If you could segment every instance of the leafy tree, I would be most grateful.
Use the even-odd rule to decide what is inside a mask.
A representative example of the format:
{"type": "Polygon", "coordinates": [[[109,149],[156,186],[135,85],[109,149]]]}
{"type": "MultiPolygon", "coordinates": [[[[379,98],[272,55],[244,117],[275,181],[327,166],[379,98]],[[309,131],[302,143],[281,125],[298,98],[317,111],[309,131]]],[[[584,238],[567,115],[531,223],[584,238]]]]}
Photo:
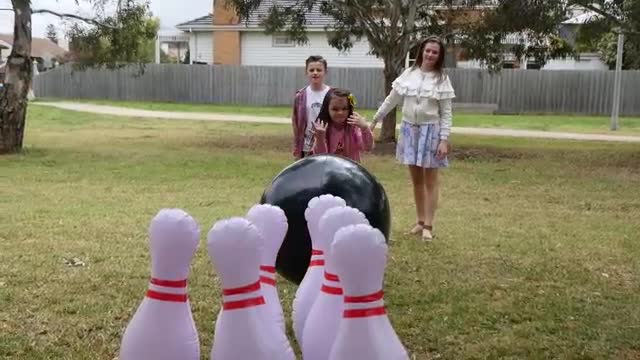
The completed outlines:
{"type": "MultiPolygon", "coordinates": [[[[11,0],[14,19],[13,47],[8,60],[4,85],[0,90],[0,154],[18,152],[22,150],[27,106],[27,95],[31,86],[32,78],[31,44],[32,40],[32,14],[48,13],[59,17],[80,20],[98,27],[96,31],[87,30],[87,35],[94,42],[91,49],[99,51],[87,62],[80,62],[87,66],[105,66],[112,69],[123,62],[138,62],[145,44],[154,39],[156,35],[149,23],[150,15],[148,1],[140,3],[134,0],[83,0],[92,4],[98,15],[94,18],[87,18],[72,14],[64,14],[48,9],[33,9],[30,0],[11,0]],[[107,16],[105,9],[109,3],[115,3],[116,11],[114,16],[107,16]]],[[[75,0],[77,4],[82,0],[75,0]]]]}
{"type": "Polygon", "coordinates": [[[607,63],[615,64],[617,42],[616,31],[620,30],[628,34],[625,48],[629,54],[625,58],[625,68],[638,68],[640,61],[637,55],[640,47],[640,0],[568,0],[564,1],[552,0],[498,0],[496,9],[485,17],[485,21],[473,25],[467,29],[463,44],[468,51],[468,57],[485,61],[496,68],[500,67],[499,59],[505,50],[513,52],[518,58],[533,57],[540,64],[546,63],[549,59],[569,56],[576,57],[580,51],[599,51],[607,63]],[[576,43],[571,43],[559,35],[560,24],[569,17],[570,8],[580,8],[597,14],[580,27],[576,35],[576,43]],[[503,41],[509,37],[519,39],[519,43],[513,46],[505,46],[503,41]]]}
{"type": "Polygon", "coordinates": [[[49,24],[46,28],[46,37],[53,42],[57,44],[58,44],[58,38],[57,31],[54,25],[53,24],[49,24]]]}
{"type": "Polygon", "coordinates": [[[602,15],[600,11],[586,23],[580,26],[577,32],[576,41],[576,49],[580,51],[591,51],[598,52],[601,56],[604,62],[608,64],[611,68],[615,67],[617,52],[617,31],[621,30],[626,34],[625,38],[622,69],[640,69],[640,1],[625,1],[619,2],[619,8],[613,8],[614,3],[607,9],[614,17],[602,15]],[[623,21],[624,26],[620,26],[619,17],[623,21]]]}

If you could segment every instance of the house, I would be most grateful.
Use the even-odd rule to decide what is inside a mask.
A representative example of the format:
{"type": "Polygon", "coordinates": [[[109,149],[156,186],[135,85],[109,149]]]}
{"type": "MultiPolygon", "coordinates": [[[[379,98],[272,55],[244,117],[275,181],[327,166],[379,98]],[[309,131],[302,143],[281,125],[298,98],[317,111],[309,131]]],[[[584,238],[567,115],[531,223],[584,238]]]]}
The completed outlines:
{"type": "Polygon", "coordinates": [[[0,83],[1,85],[4,81],[4,77],[6,69],[6,60],[8,57],[11,48],[10,44],[2,40],[0,40],[0,83]]]}
{"type": "MultiPolygon", "coordinates": [[[[299,45],[290,40],[286,34],[265,35],[263,28],[260,24],[263,17],[267,15],[270,8],[276,4],[282,4],[291,0],[265,0],[246,22],[240,22],[233,9],[227,8],[224,0],[214,0],[212,13],[177,25],[176,28],[190,35],[189,46],[192,63],[274,66],[301,66],[309,55],[318,54],[326,58],[330,67],[368,67],[380,68],[384,66],[383,61],[370,54],[370,46],[366,39],[356,42],[348,52],[340,52],[328,44],[325,26],[331,25],[333,18],[322,14],[316,7],[306,14],[308,43],[304,45],[299,45]]],[[[482,11],[482,7],[478,7],[467,11],[482,11]]]]}
{"type": "MultiPolygon", "coordinates": [[[[57,66],[61,58],[63,58],[67,52],[66,50],[50,40],[46,38],[42,38],[32,37],[32,47],[31,56],[38,64],[38,71],[42,72],[57,66]]],[[[0,63],[2,63],[10,54],[13,42],[13,34],[0,34],[0,63]]]]}
{"type": "Polygon", "coordinates": [[[8,57],[11,50],[11,44],[4,41],[0,39],[0,64],[4,63],[8,57]]]}
{"type": "MultiPolygon", "coordinates": [[[[608,70],[609,68],[602,58],[600,54],[596,52],[581,52],[578,59],[555,59],[550,61],[545,67],[545,69],[567,68],[579,70],[608,70]]],[[[559,29],[561,36],[572,45],[576,45],[576,39],[578,31],[581,25],[599,18],[600,15],[591,11],[580,11],[578,8],[571,12],[571,17],[560,24],[559,29]]]]}

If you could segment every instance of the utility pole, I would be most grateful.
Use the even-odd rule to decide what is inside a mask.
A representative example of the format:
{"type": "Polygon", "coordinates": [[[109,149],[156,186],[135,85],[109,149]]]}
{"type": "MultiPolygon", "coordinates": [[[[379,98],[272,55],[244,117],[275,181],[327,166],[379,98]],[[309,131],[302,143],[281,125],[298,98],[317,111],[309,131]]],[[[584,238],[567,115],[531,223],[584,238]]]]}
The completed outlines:
{"type": "Polygon", "coordinates": [[[613,100],[613,104],[610,127],[612,131],[619,129],[619,123],[618,125],[620,107],[621,89],[621,75],[623,58],[624,40],[624,34],[622,29],[618,29],[618,36],[617,51],[616,66],[614,84],[613,100]]]}

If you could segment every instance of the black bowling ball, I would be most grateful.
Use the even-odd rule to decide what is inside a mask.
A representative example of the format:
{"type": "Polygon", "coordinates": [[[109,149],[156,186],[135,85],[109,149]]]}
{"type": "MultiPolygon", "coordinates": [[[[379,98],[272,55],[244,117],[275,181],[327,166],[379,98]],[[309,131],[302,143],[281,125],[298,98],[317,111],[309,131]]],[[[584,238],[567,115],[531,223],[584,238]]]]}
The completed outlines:
{"type": "Polygon", "coordinates": [[[316,155],[299,160],[282,170],[265,190],[260,201],[261,205],[265,203],[280,207],[286,214],[288,221],[288,231],[278,255],[276,263],[276,270],[288,280],[299,284],[305,275],[311,256],[311,242],[304,213],[310,200],[318,195],[329,194],[341,197],[348,206],[356,208],[363,212],[372,226],[380,230],[388,241],[390,229],[390,209],[388,199],[383,187],[363,166],[349,159],[333,155],[316,155]]]}

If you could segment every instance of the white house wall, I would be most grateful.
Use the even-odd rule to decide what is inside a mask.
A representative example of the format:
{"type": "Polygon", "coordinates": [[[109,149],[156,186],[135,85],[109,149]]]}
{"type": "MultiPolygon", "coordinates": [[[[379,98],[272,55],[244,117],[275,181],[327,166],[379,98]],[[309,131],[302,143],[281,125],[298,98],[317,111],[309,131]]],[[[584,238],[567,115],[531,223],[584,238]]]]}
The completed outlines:
{"type": "Polygon", "coordinates": [[[342,53],[328,45],[325,33],[308,33],[309,43],[301,46],[299,45],[292,47],[273,47],[273,37],[260,32],[243,32],[241,36],[241,59],[242,65],[279,66],[303,66],[307,57],[311,55],[320,55],[327,59],[329,67],[384,67],[383,62],[375,57],[367,54],[369,51],[369,44],[365,41],[356,43],[352,49],[346,53],[342,53]]]}
{"type": "Polygon", "coordinates": [[[549,60],[543,69],[546,70],[609,70],[608,66],[596,55],[595,56],[589,55],[582,55],[579,61],[571,58],[563,59],[557,59],[549,60]]]}
{"type": "MultiPolygon", "coordinates": [[[[543,70],[609,70],[606,64],[600,60],[598,56],[582,56],[580,60],[576,60],[571,58],[563,59],[552,59],[548,61],[542,69],[543,70]]],[[[472,60],[474,61],[460,61],[456,64],[458,68],[484,68],[479,61],[472,60]]]]}
{"type": "Polygon", "coordinates": [[[195,31],[190,34],[190,40],[189,44],[190,52],[190,58],[191,62],[197,61],[212,64],[214,57],[214,52],[213,33],[210,31],[195,31]]]}

